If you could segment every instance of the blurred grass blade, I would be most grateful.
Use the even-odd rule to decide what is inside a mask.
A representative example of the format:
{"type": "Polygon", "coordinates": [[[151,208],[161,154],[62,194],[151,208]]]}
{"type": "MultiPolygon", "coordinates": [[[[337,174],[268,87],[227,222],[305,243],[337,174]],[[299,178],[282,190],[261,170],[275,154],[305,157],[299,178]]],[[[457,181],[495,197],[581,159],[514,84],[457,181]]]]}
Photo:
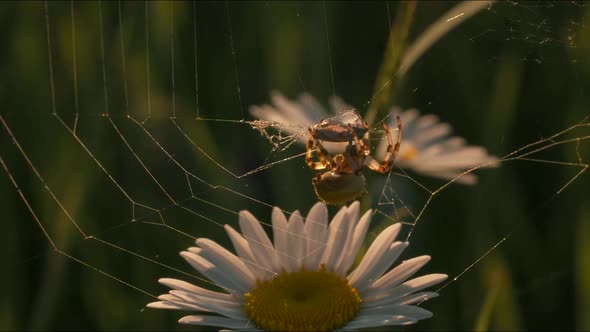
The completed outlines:
{"type": "MultiPolygon", "coordinates": [[[[45,330],[50,329],[51,323],[58,311],[60,297],[67,285],[69,262],[61,255],[48,255],[45,261],[37,291],[28,322],[30,330],[45,330]]],[[[60,179],[66,184],[60,193],[61,203],[71,215],[79,215],[87,203],[88,193],[95,181],[96,173],[90,174],[87,168],[81,168],[75,171],[70,169],[67,181],[63,181],[63,170],[67,169],[72,166],[71,155],[74,147],[68,139],[62,139],[58,152],[51,161],[47,168],[50,175],[47,179],[48,183],[59,183],[60,179]]],[[[47,201],[42,212],[45,220],[54,220],[51,232],[54,240],[61,250],[68,251],[73,247],[72,241],[77,237],[86,235],[77,231],[78,225],[72,223],[64,215],[62,210],[55,210],[52,201],[47,201]]],[[[40,200],[47,199],[43,191],[40,200]]]]}
{"type": "Polygon", "coordinates": [[[489,329],[493,311],[498,295],[500,289],[498,285],[494,287],[489,288],[485,300],[477,318],[475,324],[473,328],[474,331],[488,331],[489,329]]]}
{"type": "Polygon", "coordinates": [[[464,1],[451,9],[432,24],[417,39],[413,44],[409,46],[402,59],[399,71],[399,77],[402,78],[416,61],[420,57],[434,44],[443,36],[448,32],[456,27],[461,23],[483,9],[491,6],[494,1],[464,1]]]}
{"type": "Polygon", "coordinates": [[[587,263],[590,262],[590,201],[587,201],[587,203],[582,205],[578,219],[578,235],[576,260],[577,264],[576,274],[577,292],[578,297],[577,302],[577,330],[586,331],[590,330],[590,315],[588,315],[588,309],[590,305],[590,264],[587,263]]]}
{"type": "Polygon", "coordinates": [[[391,97],[400,86],[405,75],[416,61],[433,45],[443,36],[464,21],[477,13],[481,10],[490,6],[495,1],[464,1],[452,8],[426,29],[407,49],[403,54],[407,40],[409,29],[413,19],[416,3],[413,1],[400,3],[400,10],[391,28],[383,62],[378,73],[371,104],[364,119],[371,125],[377,116],[379,111],[387,107],[391,97]]]}
{"type": "Polygon", "coordinates": [[[365,117],[365,121],[371,125],[374,121],[379,110],[385,109],[388,105],[393,91],[394,81],[394,75],[398,68],[401,61],[402,53],[405,47],[409,30],[413,20],[416,6],[416,1],[400,2],[396,17],[391,27],[382,63],[377,76],[372,99],[369,109],[365,117]]]}
{"type": "MultiPolygon", "coordinates": [[[[482,282],[482,288],[488,290],[488,297],[474,324],[474,329],[479,331],[488,330],[503,330],[514,331],[523,329],[523,318],[517,295],[514,289],[512,271],[507,262],[509,255],[497,250],[490,255],[482,264],[480,277],[482,282]],[[494,299],[488,299],[494,291],[494,299]]],[[[487,131],[483,134],[486,147],[492,151],[501,151],[505,149],[505,141],[498,140],[499,132],[506,136],[511,132],[517,114],[523,76],[523,69],[518,54],[508,53],[503,57],[503,61],[498,65],[493,87],[490,93],[489,111],[487,122],[487,131]]],[[[475,205],[477,211],[474,219],[481,223],[473,226],[472,231],[478,234],[477,243],[487,243],[497,240],[491,238],[490,234],[494,234],[496,229],[501,229],[500,234],[510,234],[515,231],[516,227],[527,230],[529,248],[538,248],[534,230],[530,230],[526,214],[523,210],[522,198],[516,195],[518,184],[511,179],[505,169],[500,169],[500,173],[505,174],[500,180],[496,180],[491,183],[482,180],[482,194],[488,190],[507,190],[496,202],[501,208],[501,215],[514,216],[520,222],[515,225],[514,221],[508,222],[508,218],[498,217],[478,208],[483,202],[489,200],[489,196],[485,195],[480,197],[481,201],[475,205]]],[[[524,247],[521,251],[523,255],[514,255],[524,261],[532,256],[524,247]]],[[[521,261],[522,266],[528,269],[536,262],[521,261]]]]}
{"type": "Polygon", "coordinates": [[[490,258],[483,268],[481,276],[484,289],[489,289],[493,292],[497,292],[489,310],[492,310],[490,319],[486,322],[483,316],[487,313],[483,312],[488,309],[484,307],[481,312],[474,327],[475,330],[487,330],[491,324],[493,330],[516,331],[522,329],[522,316],[518,304],[512,283],[512,275],[505,261],[501,256],[497,254],[490,258]]]}

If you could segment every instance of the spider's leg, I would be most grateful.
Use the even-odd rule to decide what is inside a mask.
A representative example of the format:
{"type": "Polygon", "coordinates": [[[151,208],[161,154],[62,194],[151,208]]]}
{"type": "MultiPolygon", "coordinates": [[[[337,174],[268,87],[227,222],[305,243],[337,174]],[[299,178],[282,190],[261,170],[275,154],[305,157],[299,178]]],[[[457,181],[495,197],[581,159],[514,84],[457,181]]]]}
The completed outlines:
{"type": "Polygon", "coordinates": [[[362,140],[358,138],[358,137],[354,131],[351,124],[348,124],[348,128],[350,133],[354,140],[356,145],[357,153],[359,156],[362,155],[368,155],[370,151],[369,150],[369,146],[364,142],[366,142],[364,136],[362,140]]]}
{"type": "Polygon", "coordinates": [[[309,168],[313,170],[321,170],[326,168],[326,167],[323,162],[319,161],[318,162],[314,162],[312,154],[314,150],[314,145],[315,140],[314,140],[313,136],[310,136],[306,146],[306,162],[309,168]]]}
{"type": "Polygon", "coordinates": [[[387,173],[390,169],[377,161],[371,156],[366,156],[365,160],[364,161],[364,165],[368,168],[376,172],[381,173],[387,173]]]}
{"type": "Polygon", "coordinates": [[[350,171],[355,173],[361,170],[365,157],[367,156],[369,151],[369,147],[365,144],[364,140],[360,140],[354,131],[351,125],[348,124],[349,131],[355,142],[355,151],[351,144],[348,145],[344,156],[347,162],[350,166],[350,171]]]}
{"type": "Polygon", "coordinates": [[[382,125],[385,131],[388,140],[388,144],[386,153],[383,161],[380,163],[370,156],[366,156],[365,165],[372,170],[381,173],[386,173],[393,167],[393,163],[395,159],[400,148],[402,136],[402,128],[401,121],[399,116],[397,116],[398,128],[398,132],[397,141],[394,147],[390,131],[386,124],[382,120],[382,125]]]}
{"type": "MultiPolygon", "coordinates": [[[[393,166],[393,163],[395,159],[396,158],[400,148],[402,139],[402,125],[401,120],[399,116],[397,116],[398,132],[398,133],[395,146],[393,152],[389,157],[388,163],[390,168],[393,166]]],[[[391,143],[391,134],[388,127],[387,126],[383,121],[382,123],[383,127],[385,128],[388,136],[388,139],[391,143]]]]}
{"type": "Polygon", "coordinates": [[[339,157],[340,161],[339,166],[341,173],[350,173],[359,174],[362,169],[363,161],[356,158],[347,151],[335,157],[339,157]]]}
{"type": "Polygon", "coordinates": [[[325,168],[329,168],[333,169],[337,167],[337,165],[333,158],[327,150],[325,149],[320,140],[315,139],[315,143],[318,156],[319,157],[321,162],[327,167],[325,168]]]}
{"type": "Polygon", "coordinates": [[[316,138],[315,133],[310,127],[309,129],[310,133],[310,137],[306,146],[306,162],[309,167],[314,170],[320,170],[328,168],[335,168],[335,163],[332,157],[325,149],[319,140],[316,138]],[[316,162],[313,161],[313,156],[312,156],[314,145],[320,161],[316,162]]]}

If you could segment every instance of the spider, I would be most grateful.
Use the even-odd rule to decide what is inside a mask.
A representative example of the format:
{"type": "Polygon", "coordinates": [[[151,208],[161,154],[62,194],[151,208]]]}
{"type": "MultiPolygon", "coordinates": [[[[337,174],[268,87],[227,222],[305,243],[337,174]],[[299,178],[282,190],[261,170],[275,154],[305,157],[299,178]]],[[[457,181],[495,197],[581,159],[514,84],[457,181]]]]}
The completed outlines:
{"type": "Polygon", "coordinates": [[[368,124],[364,122],[358,113],[353,109],[340,114],[334,117],[325,119],[319,123],[309,128],[310,136],[306,148],[306,164],[313,170],[321,170],[328,169],[327,172],[317,174],[312,180],[313,187],[318,198],[328,204],[341,204],[359,197],[366,191],[366,182],[362,172],[363,166],[379,173],[386,173],[393,167],[393,163],[400,148],[402,131],[401,120],[397,116],[398,130],[397,141],[394,146],[390,131],[385,122],[381,122],[389,143],[384,159],[381,163],[370,156],[370,145],[368,135],[369,131],[368,124]],[[328,152],[321,142],[348,143],[343,152],[333,155],[328,152]],[[320,161],[314,161],[312,156],[314,146],[320,161]]]}

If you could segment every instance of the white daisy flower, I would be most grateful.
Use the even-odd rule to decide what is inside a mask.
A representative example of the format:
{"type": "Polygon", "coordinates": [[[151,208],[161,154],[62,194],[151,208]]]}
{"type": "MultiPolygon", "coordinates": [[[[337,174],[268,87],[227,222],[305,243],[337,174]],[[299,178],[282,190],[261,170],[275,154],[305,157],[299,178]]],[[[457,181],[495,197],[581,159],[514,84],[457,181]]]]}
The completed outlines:
{"type": "Polygon", "coordinates": [[[432,313],[416,305],[439,294],[422,290],[446,279],[445,274],[431,274],[407,280],[431,259],[427,255],[407,260],[390,270],[391,265],[408,245],[407,242],[394,241],[400,230],[400,223],[390,226],[378,235],[358,265],[349,273],[366,235],[372,215],[371,209],[359,218],[359,202],[354,202],[350,206],[341,208],[328,225],[328,208],[322,203],[315,204],[304,219],[297,210],[288,219],[279,208],[275,207],[272,213],[274,243],[269,239],[258,220],[248,211],[239,212],[239,222],[242,235],[226,224],[225,228],[238,255],[236,255],[209,239],[196,239],[197,246],[181,252],[181,256],[199,272],[225,291],[219,292],[208,290],[177,279],[162,278],[158,282],[173,289],[169,293],[159,296],[159,301],[148,304],[149,308],[174,309],[199,312],[179,319],[179,323],[235,329],[278,331],[316,331],[349,330],[379,326],[412,324],[420,320],[432,317],[432,313]]]}
{"type": "MultiPolygon", "coordinates": [[[[455,182],[470,185],[477,183],[477,177],[472,172],[466,173],[464,172],[479,166],[487,168],[500,166],[499,159],[488,154],[485,148],[478,146],[468,146],[463,138],[455,136],[450,137],[452,127],[447,123],[441,122],[436,115],[430,114],[421,116],[418,110],[414,109],[403,111],[399,108],[391,107],[389,125],[394,125],[394,117],[399,114],[403,127],[403,139],[395,162],[397,167],[410,169],[417,173],[448,180],[455,179],[455,182]]],[[[387,148],[387,143],[382,141],[377,148],[377,155],[384,155],[387,148]]]]}
{"type": "MultiPolygon", "coordinates": [[[[393,129],[397,128],[397,114],[401,118],[403,137],[399,152],[394,163],[396,167],[412,170],[420,174],[448,180],[456,178],[455,182],[465,184],[473,184],[477,183],[477,177],[471,172],[463,174],[464,172],[476,167],[499,167],[499,159],[488,154],[485,148],[478,146],[468,146],[463,138],[450,135],[452,128],[450,124],[440,122],[437,116],[430,114],[421,116],[417,110],[411,109],[405,111],[393,106],[390,111],[388,127],[393,129]]],[[[273,92],[270,97],[273,105],[251,106],[250,111],[251,115],[261,120],[286,125],[281,127],[282,131],[294,137],[298,143],[305,144],[309,137],[308,128],[318,123],[324,119],[332,116],[345,109],[353,108],[338,97],[332,97],[330,101],[331,115],[308,93],[301,94],[297,101],[290,101],[278,92],[273,92]]],[[[336,143],[328,142],[324,145],[330,153],[341,152],[345,143],[336,143]]],[[[383,139],[377,147],[376,158],[380,161],[385,154],[388,142],[383,139]]]]}

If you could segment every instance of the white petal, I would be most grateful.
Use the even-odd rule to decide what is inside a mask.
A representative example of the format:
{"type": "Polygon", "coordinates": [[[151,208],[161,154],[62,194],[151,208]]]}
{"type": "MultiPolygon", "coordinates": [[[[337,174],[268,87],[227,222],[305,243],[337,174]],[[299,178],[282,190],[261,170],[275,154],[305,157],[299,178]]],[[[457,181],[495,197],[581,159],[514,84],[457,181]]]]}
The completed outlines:
{"type": "Polygon", "coordinates": [[[415,163],[413,167],[417,169],[422,168],[426,169],[430,165],[424,165],[424,161],[429,161],[434,160],[447,151],[445,149],[444,145],[437,143],[438,144],[433,144],[426,147],[419,147],[413,144],[413,148],[416,149],[414,158],[411,160],[415,163]]]}
{"type": "Polygon", "coordinates": [[[186,316],[180,319],[178,322],[184,324],[188,324],[204,326],[208,326],[223,327],[239,329],[242,328],[254,327],[252,323],[247,320],[240,320],[223,317],[212,316],[202,315],[193,315],[189,316],[186,316]]]}
{"type": "Polygon", "coordinates": [[[178,310],[189,311],[198,311],[209,312],[205,308],[192,304],[187,304],[176,301],[171,301],[167,300],[165,301],[160,301],[156,302],[148,303],[146,307],[154,309],[178,310]]]}
{"type": "Polygon", "coordinates": [[[156,302],[152,302],[147,304],[146,307],[156,309],[179,310],[183,310],[185,309],[180,306],[176,305],[170,302],[164,301],[158,301],[156,302]]]}
{"type": "Polygon", "coordinates": [[[407,325],[416,323],[417,321],[405,316],[379,315],[374,315],[370,316],[368,315],[366,316],[359,316],[350,322],[341,329],[346,330],[352,330],[372,327],[394,325],[407,325]]]}
{"type": "Polygon", "coordinates": [[[248,242],[245,238],[229,225],[225,225],[224,227],[237,253],[240,258],[246,265],[254,275],[257,279],[264,279],[273,275],[274,275],[274,272],[257,263],[255,258],[252,252],[248,242]]]}
{"type": "Polygon", "coordinates": [[[478,179],[476,175],[472,173],[467,173],[463,174],[465,171],[432,171],[414,170],[419,173],[434,177],[447,180],[454,180],[454,183],[457,183],[467,185],[473,185],[477,183],[478,179]]]}
{"type": "Polygon", "coordinates": [[[258,128],[256,124],[260,126],[260,128],[277,127],[284,133],[295,136],[298,140],[300,144],[305,144],[307,138],[305,137],[307,133],[306,128],[298,125],[294,125],[286,117],[281,114],[274,108],[268,105],[263,105],[261,106],[251,106],[249,111],[251,115],[260,120],[252,124],[254,128],[258,128]]]}
{"type": "Polygon", "coordinates": [[[358,220],[359,220],[360,208],[360,203],[359,201],[355,201],[349,205],[347,213],[348,213],[348,217],[352,220],[352,226],[355,227],[358,220]]]}
{"type": "Polygon", "coordinates": [[[223,315],[227,317],[236,319],[247,320],[248,318],[243,309],[243,305],[235,301],[231,301],[231,302],[208,298],[185,292],[181,291],[177,291],[173,290],[170,293],[178,297],[185,303],[192,304],[201,307],[205,308],[209,311],[217,313],[223,315]]]}
{"type": "Polygon", "coordinates": [[[488,156],[482,163],[482,168],[493,168],[501,166],[502,160],[494,156],[488,156]]]}
{"type": "Polygon", "coordinates": [[[251,249],[249,247],[248,243],[242,235],[229,225],[224,225],[224,228],[234,247],[239,257],[245,261],[253,261],[254,259],[251,249]]]}
{"type": "Polygon", "coordinates": [[[271,99],[273,103],[280,112],[289,118],[290,123],[294,123],[302,126],[303,127],[308,127],[313,125],[317,123],[314,118],[308,117],[302,105],[288,100],[280,93],[275,91],[271,94],[271,99]]]}
{"type": "Polygon", "coordinates": [[[417,293],[408,295],[401,298],[398,301],[399,304],[403,304],[408,305],[413,304],[424,301],[427,301],[434,298],[439,296],[439,294],[435,292],[419,292],[417,293]]]}
{"type": "Polygon", "coordinates": [[[415,127],[417,132],[421,132],[439,122],[439,117],[433,114],[425,114],[427,115],[423,115],[415,120],[415,127]]]}
{"type": "Polygon", "coordinates": [[[343,274],[347,273],[353,263],[358,253],[365,238],[372,216],[372,210],[369,208],[361,218],[354,230],[354,233],[352,237],[351,243],[346,255],[345,255],[340,268],[341,273],[343,274]]]}
{"type": "Polygon", "coordinates": [[[180,296],[175,294],[169,293],[158,296],[159,301],[160,300],[176,306],[180,308],[180,310],[191,311],[196,311],[211,312],[208,309],[192,301],[187,301],[180,296]]]}
{"type": "Polygon", "coordinates": [[[349,275],[348,279],[351,285],[361,292],[372,283],[391,265],[392,261],[388,259],[387,254],[389,254],[391,245],[401,228],[401,224],[397,223],[388,227],[378,235],[369,248],[358,267],[349,275]]]}
{"type": "Polygon", "coordinates": [[[307,245],[306,234],[305,236],[303,219],[299,211],[295,210],[291,215],[289,219],[288,229],[289,233],[287,240],[288,240],[288,249],[289,257],[288,255],[289,268],[288,272],[294,272],[300,270],[303,263],[303,260],[306,253],[307,245]]]}
{"type": "Polygon", "coordinates": [[[200,255],[202,253],[202,249],[197,247],[189,247],[187,250],[190,252],[200,255]]]}
{"type": "MultiPolygon", "coordinates": [[[[407,242],[402,242],[398,241],[393,243],[390,247],[387,253],[385,254],[386,260],[384,264],[389,264],[389,266],[398,259],[404,250],[408,247],[409,243],[407,242]]],[[[371,288],[367,289],[366,288],[362,290],[363,296],[367,296],[373,293],[373,291],[371,288]]],[[[386,271],[381,268],[379,271],[379,274],[372,274],[376,276],[377,280],[386,271]]],[[[372,284],[367,284],[366,284],[368,288],[372,284]]],[[[380,290],[375,289],[376,293],[380,290]]]]}
{"type": "Polygon", "coordinates": [[[288,239],[289,235],[288,230],[288,223],[286,218],[284,214],[278,207],[274,207],[272,213],[273,236],[273,240],[277,256],[280,263],[284,268],[286,260],[287,261],[289,256],[288,243],[288,239]]]}
{"type": "Polygon", "coordinates": [[[451,151],[464,146],[468,143],[466,141],[464,138],[457,136],[452,136],[441,143],[444,149],[448,151],[451,151]]]}
{"type": "Polygon", "coordinates": [[[231,293],[236,295],[245,293],[249,291],[249,289],[242,289],[237,282],[233,279],[237,276],[233,276],[222,271],[213,264],[204,258],[191,252],[183,251],[180,254],[191,266],[216,284],[231,293]]]}
{"type": "Polygon", "coordinates": [[[275,249],[264,230],[259,222],[250,212],[244,210],[239,212],[239,221],[240,227],[245,238],[248,242],[254,256],[258,264],[266,267],[277,273],[281,271],[279,266],[275,249]]]}
{"type": "Polygon", "coordinates": [[[393,288],[387,289],[373,295],[365,297],[364,300],[367,306],[379,306],[396,303],[403,297],[412,293],[420,291],[423,289],[439,283],[446,279],[449,276],[442,274],[431,274],[423,276],[404,282],[404,283],[393,288]]]}
{"type": "Polygon", "coordinates": [[[199,287],[184,281],[170,278],[162,278],[157,281],[161,284],[173,289],[187,292],[211,298],[228,301],[233,301],[234,299],[231,295],[213,291],[199,287]]]}
{"type": "Polygon", "coordinates": [[[280,127],[281,131],[290,135],[295,135],[300,144],[305,144],[307,137],[307,127],[304,123],[300,123],[292,118],[291,114],[284,112],[284,109],[272,107],[272,106],[266,104],[259,106],[251,106],[249,111],[252,116],[256,118],[269,123],[269,125],[280,127]]]}
{"type": "Polygon", "coordinates": [[[261,120],[274,122],[281,123],[288,123],[287,118],[270,105],[266,105],[258,106],[254,105],[249,108],[250,114],[256,118],[261,120]]]}
{"type": "Polygon", "coordinates": [[[342,110],[354,108],[354,107],[345,102],[341,97],[337,96],[332,96],[329,98],[329,102],[331,109],[332,113],[336,114],[342,110]]]}
{"type": "Polygon", "coordinates": [[[349,221],[348,226],[346,233],[346,238],[343,238],[344,243],[342,249],[338,262],[334,267],[334,272],[341,275],[345,275],[347,271],[349,266],[347,266],[351,255],[352,243],[354,235],[354,232],[358,219],[360,204],[357,200],[348,207],[346,219],[347,217],[349,221]]]}
{"type": "Polygon", "coordinates": [[[172,294],[167,293],[165,294],[159,295],[158,298],[159,300],[167,302],[178,301],[182,300],[176,296],[175,296],[172,294]]]}
{"type": "Polygon", "coordinates": [[[315,98],[311,94],[307,93],[302,93],[298,99],[301,104],[306,112],[308,118],[312,124],[318,123],[323,119],[327,118],[330,116],[326,111],[321,104],[319,104],[315,98]]]}
{"type": "Polygon", "coordinates": [[[444,152],[437,156],[426,159],[430,164],[423,165],[422,169],[447,169],[452,168],[456,169],[460,168],[465,169],[480,165],[486,160],[488,156],[487,152],[484,148],[475,146],[469,146],[462,149],[446,153],[444,152]]]}
{"type": "Polygon", "coordinates": [[[346,217],[348,216],[346,207],[342,207],[333,218],[329,226],[329,236],[323,256],[320,263],[325,265],[328,271],[333,270],[341,257],[343,249],[346,244],[344,240],[347,238],[350,220],[346,217]]]}
{"type": "MultiPolygon", "coordinates": [[[[402,127],[405,127],[411,128],[414,124],[415,120],[419,117],[420,113],[417,109],[410,109],[403,111],[398,107],[392,107],[391,110],[392,115],[399,115],[400,119],[402,123],[402,127]]],[[[391,127],[397,126],[397,120],[395,116],[390,116],[390,121],[388,125],[391,127]]]]}
{"type": "Polygon", "coordinates": [[[381,290],[393,287],[406,280],[410,277],[421,268],[430,261],[430,256],[424,255],[404,261],[398,266],[391,270],[380,278],[372,285],[370,287],[371,290],[375,290],[377,292],[381,291],[381,290]]]}
{"type": "Polygon", "coordinates": [[[180,298],[171,294],[163,294],[157,297],[161,301],[156,302],[148,303],[147,308],[162,309],[183,310],[190,311],[199,311],[208,312],[209,310],[198,305],[188,303],[184,303],[180,298]]]}
{"type": "Polygon", "coordinates": [[[304,262],[305,268],[314,270],[318,268],[320,260],[321,259],[325,249],[328,236],[328,213],[326,205],[321,202],[317,202],[310,210],[307,216],[304,227],[305,233],[308,237],[307,244],[307,250],[304,262]]]}
{"type": "Polygon", "coordinates": [[[239,284],[241,289],[252,289],[256,283],[256,279],[244,262],[236,256],[220,245],[209,239],[203,238],[197,239],[197,243],[203,250],[201,256],[218,267],[221,270],[239,278],[234,278],[240,281],[239,284]]]}
{"type": "Polygon", "coordinates": [[[407,305],[392,304],[378,307],[374,307],[362,310],[361,315],[390,315],[395,316],[399,315],[408,317],[408,318],[416,320],[420,320],[424,319],[431,318],[433,314],[429,311],[417,306],[407,305]]]}
{"type": "Polygon", "coordinates": [[[438,123],[429,128],[425,130],[418,136],[413,140],[414,144],[421,146],[448,136],[452,130],[451,126],[447,123],[438,123]]]}

